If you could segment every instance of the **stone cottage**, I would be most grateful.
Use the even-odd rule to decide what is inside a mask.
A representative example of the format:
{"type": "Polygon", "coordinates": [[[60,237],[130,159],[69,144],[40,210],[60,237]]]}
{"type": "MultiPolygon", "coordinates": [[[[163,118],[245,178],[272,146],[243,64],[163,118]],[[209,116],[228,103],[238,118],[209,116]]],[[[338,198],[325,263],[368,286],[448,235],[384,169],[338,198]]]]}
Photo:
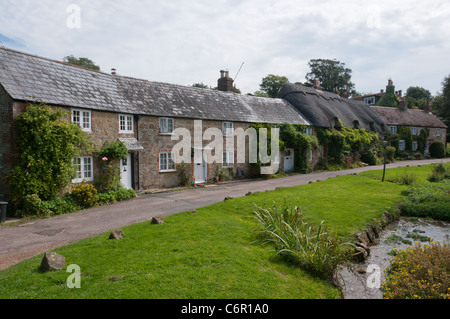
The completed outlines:
{"type": "MultiPolygon", "coordinates": [[[[4,182],[4,177],[15,164],[18,158],[15,142],[14,118],[24,110],[29,102],[42,101],[49,105],[67,110],[71,115],[71,120],[90,136],[93,143],[99,148],[106,142],[112,142],[118,139],[125,143],[129,151],[128,158],[120,163],[122,185],[138,190],[179,185],[174,147],[178,142],[173,135],[181,127],[193,137],[198,126],[203,134],[209,129],[217,127],[224,146],[222,154],[214,154],[219,160],[212,162],[207,158],[207,146],[210,141],[200,139],[200,144],[192,145],[192,153],[200,153],[200,160],[188,159],[192,176],[198,184],[215,179],[219,169],[228,168],[235,174],[246,174],[249,168],[247,147],[244,162],[237,162],[238,151],[235,143],[226,144],[226,140],[238,129],[245,130],[255,123],[292,123],[310,125],[297,109],[284,99],[270,99],[230,93],[232,79],[223,71],[218,81],[219,90],[204,89],[149,81],[96,71],[0,47],[0,141],[0,194],[9,194],[8,186],[4,182]]],[[[99,172],[101,161],[91,154],[86,153],[73,160],[77,170],[76,183],[84,179],[92,183],[99,172]]]]}

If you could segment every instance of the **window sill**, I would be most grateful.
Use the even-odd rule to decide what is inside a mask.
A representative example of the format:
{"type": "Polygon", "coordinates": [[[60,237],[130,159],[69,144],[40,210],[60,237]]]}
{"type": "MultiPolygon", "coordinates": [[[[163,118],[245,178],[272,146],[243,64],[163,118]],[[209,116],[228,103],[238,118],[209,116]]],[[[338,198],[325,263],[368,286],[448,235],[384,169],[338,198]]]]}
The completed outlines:
{"type": "Polygon", "coordinates": [[[175,134],[173,133],[164,133],[160,132],[159,135],[167,136],[171,136],[175,134]]]}
{"type": "Polygon", "coordinates": [[[72,184],[76,184],[84,182],[92,182],[95,180],[92,178],[87,179],[85,178],[81,178],[79,179],[73,179],[71,180],[72,184]]]}
{"type": "Polygon", "coordinates": [[[159,173],[161,174],[176,173],[178,172],[175,170],[160,170],[159,173]]]}

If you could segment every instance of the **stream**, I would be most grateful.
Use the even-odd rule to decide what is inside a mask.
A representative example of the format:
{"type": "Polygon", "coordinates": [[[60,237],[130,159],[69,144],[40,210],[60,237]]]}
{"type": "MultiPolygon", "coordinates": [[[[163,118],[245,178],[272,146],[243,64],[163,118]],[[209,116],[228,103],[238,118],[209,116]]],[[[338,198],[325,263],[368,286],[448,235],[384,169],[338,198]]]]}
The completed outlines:
{"type": "MultiPolygon", "coordinates": [[[[387,226],[380,235],[378,244],[370,247],[370,254],[364,263],[354,264],[352,269],[346,267],[341,270],[338,275],[338,279],[342,289],[344,299],[383,299],[383,291],[378,286],[384,282],[385,269],[389,266],[391,257],[388,252],[394,249],[400,249],[402,250],[415,245],[416,239],[407,238],[407,234],[416,234],[429,237],[435,242],[442,242],[449,241],[450,235],[450,223],[439,221],[429,221],[424,219],[414,220],[402,218],[400,220],[387,226]],[[412,243],[403,243],[398,240],[391,240],[398,237],[411,241],[412,243]]],[[[430,242],[423,242],[424,245],[430,242]]]]}

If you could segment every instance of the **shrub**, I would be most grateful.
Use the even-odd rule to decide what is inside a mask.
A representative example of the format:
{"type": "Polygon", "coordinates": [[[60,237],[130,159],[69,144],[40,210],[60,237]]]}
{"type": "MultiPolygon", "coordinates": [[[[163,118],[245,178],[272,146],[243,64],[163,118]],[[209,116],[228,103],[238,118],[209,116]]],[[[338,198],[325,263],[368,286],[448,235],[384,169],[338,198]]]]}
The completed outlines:
{"type": "Polygon", "coordinates": [[[32,194],[24,196],[23,201],[23,210],[21,210],[22,215],[31,215],[36,213],[36,210],[40,203],[41,205],[41,200],[37,194],[32,194]]]}
{"type": "Polygon", "coordinates": [[[17,131],[17,149],[20,154],[20,159],[17,164],[10,172],[6,180],[11,186],[11,199],[16,209],[22,210],[26,204],[22,202],[27,196],[36,194],[41,200],[49,200],[56,197],[63,189],[69,185],[74,175],[74,170],[72,159],[77,156],[81,148],[89,149],[90,147],[86,134],[75,124],[65,119],[66,115],[62,110],[56,110],[45,104],[31,104],[14,120],[17,131]]]}
{"type": "Polygon", "coordinates": [[[401,211],[403,215],[417,217],[428,217],[439,220],[450,221],[450,181],[446,180],[438,183],[421,183],[415,184],[401,193],[406,196],[405,200],[402,204],[401,211]]]}
{"type": "Polygon", "coordinates": [[[439,164],[433,165],[431,174],[428,178],[428,181],[433,182],[439,182],[445,179],[449,179],[450,177],[450,169],[447,168],[444,164],[440,163],[439,164]]]}
{"type": "Polygon", "coordinates": [[[123,200],[129,199],[136,196],[136,192],[132,189],[128,189],[122,188],[121,189],[113,191],[109,191],[101,193],[98,194],[98,203],[101,204],[112,203],[123,200]]]}
{"type": "Polygon", "coordinates": [[[391,146],[387,146],[389,147],[386,147],[386,157],[389,162],[393,162],[394,160],[394,159],[396,152],[396,148],[391,146]]]}
{"type": "Polygon", "coordinates": [[[448,243],[441,244],[432,242],[428,245],[417,244],[402,251],[397,251],[390,265],[386,271],[385,282],[383,285],[385,299],[450,299],[450,291],[448,290],[450,286],[450,277],[447,270],[450,269],[450,248],[448,243]]]}
{"type": "Polygon", "coordinates": [[[285,201],[283,206],[279,208],[274,204],[273,209],[267,209],[259,208],[255,213],[264,242],[268,242],[274,245],[277,253],[284,256],[303,267],[314,272],[318,276],[328,278],[333,275],[338,265],[342,263],[347,257],[347,252],[344,248],[344,245],[337,239],[336,235],[332,235],[327,231],[322,222],[317,229],[304,222],[302,218],[302,213],[298,207],[288,206],[285,201]]]}
{"type": "Polygon", "coordinates": [[[72,189],[71,194],[77,203],[81,205],[83,207],[94,207],[98,200],[97,190],[94,186],[83,181],[82,183],[72,189]]]}
{"type": "Polygon", "coordinates": [[[39,215],[45,215],[50,214],[55,215],[66,214],[74,212],[79,210],[82,208],[76,203],[74,198],[70,194],[65,196],[61,197],[48,201],[42,201],[36,208],[36,213],[39,215]]]}
{"type": "Polygon", "coordinates": [[[377,164],[377,160],[376,153],[374,150],[366,150],[361,153],[361,161],[370,165],[375,165],[377,164]]]}
{"type": "Polygon", "coordinates": [[[444,158],[445,156],[445,147],[443,142],[439,141],[434,141],[429,147],[429,149],[430,157],[435,158],[444,158]]]}

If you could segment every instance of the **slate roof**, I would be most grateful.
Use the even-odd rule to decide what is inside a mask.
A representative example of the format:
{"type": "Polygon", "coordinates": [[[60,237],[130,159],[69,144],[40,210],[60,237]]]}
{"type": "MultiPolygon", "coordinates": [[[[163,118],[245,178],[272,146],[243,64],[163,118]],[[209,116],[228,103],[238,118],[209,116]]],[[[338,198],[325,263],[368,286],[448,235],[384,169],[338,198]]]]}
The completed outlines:
{"type": "Polygon", "coordinates": [[[283,86],[278,94],[278,98],[282,98],[288,101],[297,108],[302,115],[310,121],[313,126],[330,128],[333,119],[337,118],[342,121],[345,126],[350,127],[354,127],[354,122],[358,120],[359,127],[368,131],[373,130],[381,132],[386,130],[383,120],[367,105],[362,102],[341,97],[335,94],[319,90],[313,87],[307,87],[290,83],[283,86]]]}
{"type": "Polygon", "coordinates": [[[27,101],[42,101],[49,104],[122,113],[213,120],[223,120],[255,123],[259,122],[278,123],[289,122],[309,125],[310,124],[297,109],[285,100],[256,97],[208,89],[204,89],[150,81],[105,73],[88,69],[49,59],[31,55],[6,48],[0,48],[0,83],[13,99],[27,101]]]}
{"type": "Polygon", "coordinates": [[[426,112],[422,110],[411,109],[401,110],[400,108],[390,107],[374,106],[370,107],[384,120],[387,125],[405,126],[412,127],[418,127],[441,128],[448,128],[441,120],[431,113],[426,112]]]}

